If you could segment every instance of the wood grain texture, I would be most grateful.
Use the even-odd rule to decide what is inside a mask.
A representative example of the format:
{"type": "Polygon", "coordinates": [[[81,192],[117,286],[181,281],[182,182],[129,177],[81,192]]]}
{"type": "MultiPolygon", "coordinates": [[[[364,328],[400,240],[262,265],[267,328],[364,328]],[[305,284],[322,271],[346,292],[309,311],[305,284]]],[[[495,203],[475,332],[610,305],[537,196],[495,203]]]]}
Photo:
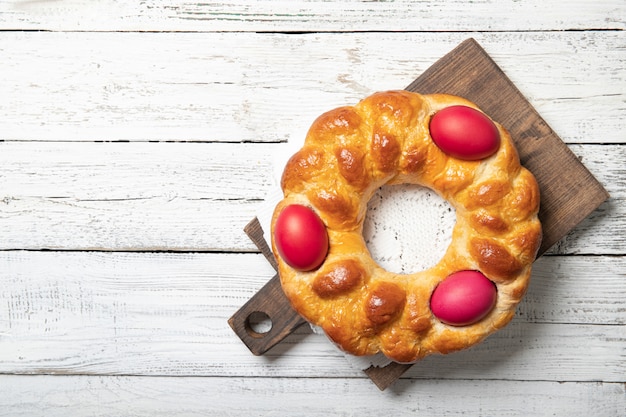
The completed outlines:
{"type": "Polygon", "coordinates": [[[152,250],[256,250],[242,230],[245,225],[254,215],[258,205],[273,184],[271,155],[276,149],[275,145],[266,145],[254,152],[251,145],[166,144],[48,143],[5,143],[0,144],[0,157],[3,161],[1,184],[2,194],[3,248],[41,249],[152,250]]]}
{"type": "MultiPolygon", "coordinates": [[[[1,249],[233,251],[257,251],[243,231],[244,226],[253,218],[273,184],[273,154],[279,151],[281,144],[117,143],[0,142],[0,163],[2,170],[0,181],[0,213],[1,249]]],[[[619,145],[574,145],[572,150],[607,189],[612,197],[553,248],[552,254],[622,254],[626,249],[626,197],[624,179],[626,175],[626,147],[619,145]]]]}
{"type": "Polygon", "coordinates": [[[273,1],[235,0],[220,2],[159,1],[123,2],[73,0],[60,3],[52,1],[4,1],[0,1],[0,29],[12,29],[116,31],[271,31],[275,32],[290,31],[423,31],[474,31],[487,29],[491,31],[520,31],[590,29],[603,28],[624,29],[626,9],[622,1],[612,0],[600,2],[585,0],[575,2],[560,0],[547,4],[538,0],[486,2],[473,2],[469,5],[461,0],[444,1],[424,0],[417,3],[409,0],[389,1],[339,1],[331,2],[320,0],[273,1]]]}
{"type": "Polygon", "coordinates": [[[385,393],[376,392],[373,386],[362,380],[269,378],[178,378],[117,376],[113,377],[4,376],[0,381],[0,389],[5,395],[0,415],[9,417],[27,417],[44,414],[48,417],[101,414],[110,415],[168,417],[175,415],[192,416],[217,415],[227,417],[244,415],[251,416],[289,415],[295,417],[370,415],[385,415],[391,410],[400,415],[456,416],[479,415],[516,416],[542,416],[565,415],[569,417],[589,417],[591,411],[596,416],[617,416],[623,414],[626,398],[623,384],[531,381],[492,381],[402,380],[391,390],[385,393]],[[242,401],[242,392],[247,395],[242,401]]]}
{"type": "Polygon", "coordinates": [[[72,0],[0,0],[0,283],[0,416],[119,415],[137,416],[208,415],[240,416],[261,415],[531,415],[625,415],[624,346],[625,167],[625,14],[623,1],[562,1],[343,1],[301,0],[274,2],[235,0],[225,2],[72,0]],[[613,196],[539,261],[526,298],[509,332],[484,344],[481,349],[422,363],[383,393],[320,337],[301,328],[267,357],[253,357],[227,326],[226,319],[275,273],[255,248],[241,230],[257,211],[270,184],[272,155],[288,142],[301,137],[314,118],[331,107],[354,102],[376,90],[403,87],[469,35],[476,39],[613,196]]]}
{"type": "MultiPolygon", "coordinates": [[[[0,279],[4,283],[0,308],[0,373],[109,375],[113,374],[254,377],[283,376],[316,378],[363,377],[325,337],[301,329],[261,357],[253,356],[229,328],[226,319],[265,284],[274,271],[261,254],[209,254],[7,251],[0,253],[0,279]]],[[[418,363],[406,376],[412,378],[548,380],[559,381],[622,381],[626,364],[623,346],[626,341],[623,302],[626,296],[626,260],[622,257],[546,256],[537,261],[529,290],[512,324],[472,349],[444,357],[433,357],[418,363]]]]}
{"type": "Polygon", "coordinates": [[[469,36],[474,36],[566,143],[624,143],[626,100],[626,68],[623,64],[623,50],[626,46],[626,32],[603,31],[530,33],[320,33],[299,35],[243,33],[82,33],[0,32],[0,49],[6,58],[0,70],[3,81],[0,85],[0,140],[70,141],[116,141],[283,142],[303,135],[317,115],[337,106],[354,103],[375,91],[403,88],[437,60],[469,36]]]}

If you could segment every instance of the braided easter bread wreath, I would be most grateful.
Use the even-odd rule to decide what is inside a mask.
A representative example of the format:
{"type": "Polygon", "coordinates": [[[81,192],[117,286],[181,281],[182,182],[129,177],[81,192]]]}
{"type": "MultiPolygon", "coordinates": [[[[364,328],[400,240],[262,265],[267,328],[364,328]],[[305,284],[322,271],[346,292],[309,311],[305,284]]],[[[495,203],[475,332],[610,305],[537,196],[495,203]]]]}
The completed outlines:
{"type": "MultiPolygon", "coordinates": [[[[527,288],[533,262],[541,242],[541,226],[537,216],[539,205],[539,188],[533,175],[520,165],[518,154],[508,132],[469,101],[459,97],[441,94],[425,95],[403,91],[375,93],[356,104],[331,110],[315,120],[308,132],[304,145],[287,163],[281,181],[284,197],[276,206],[272,220],[272,247],[278,263],[281,285],[293,308],[308,321],[322,328],[328,337],[346,352],[359,356],[380,353],[397,362],[410,363],[434,353],[445,354],[472,346],[508,323],[527,288]],[[452,241],[439,262],[430,269],[408,274],[392,273],[379,266],[371,257],[362,234],[367,204],[374,192],[383,185],[406,183],[428,187],[447,200],[456,211],[456,223],[452,232],[452,241]]],[[[417,206],[415,216],[421,215],[417,206]]]]}

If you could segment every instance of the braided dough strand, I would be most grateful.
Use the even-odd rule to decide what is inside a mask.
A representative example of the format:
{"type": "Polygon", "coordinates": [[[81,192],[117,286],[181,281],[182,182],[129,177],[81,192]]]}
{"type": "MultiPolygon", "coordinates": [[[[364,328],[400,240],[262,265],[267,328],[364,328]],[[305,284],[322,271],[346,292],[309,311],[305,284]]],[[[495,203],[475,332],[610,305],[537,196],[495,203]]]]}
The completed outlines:
{"type": "Polygon", "coordinates": [[[527,288],[533,262],[541,241],[541,226],[537,217],[540,191],[532,174],[520,165],[518,154],[507,131],[495,122],[502,141],[496,153],[485,159],[474,161],[461,160],[446,154],[433,142],[429,129],[430,118],[448,106],[463,105],[479,110],[475,104],[459,97],[447,95],[421,95],[400,90],[373,94],[354,106],[342,107],[323,114],[312,124],[303,146],[286,164],[281,183],[285,197],[276,207],[272,221],[272,246],[277,255],[273,230],[278,216],[285,207],[296,203],[312,208],[326,225],[329,241],[329,251],[323,264],[311,272],[302,272],[291,268],[280,256],[276,256],[283,289],[295,310],[310,322],[323,328],[328,337],[344,350],[355,355],[370,355],[379,352],[398,362],[413,362],[433,353],[447,353],[469,347],[508,323],[527,288]],[[369,253],[362,235],[367,203],[375,191],[384,184],[416,184],[433,189],[456,209],[456,223],[452,233],[452,242],[439,262],[430,269],[410,274],[392,273],[378,266],[369,253]],[[479,322],[465,326],[452,326],[439,321],[430,310],[430,298],[436,286],[452,273],[463,270],[478,270],[495,283],[497,294],[496,306],[479,322]]]}

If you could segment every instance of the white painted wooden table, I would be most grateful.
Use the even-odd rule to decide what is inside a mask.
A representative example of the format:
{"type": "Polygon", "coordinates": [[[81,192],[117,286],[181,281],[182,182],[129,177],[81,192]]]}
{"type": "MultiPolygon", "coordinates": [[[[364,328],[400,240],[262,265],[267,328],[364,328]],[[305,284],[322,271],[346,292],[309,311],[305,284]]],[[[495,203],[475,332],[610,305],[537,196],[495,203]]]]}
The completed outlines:
{"type": "Polygon", "coordinates": [[[626,416],[626,7],[624,0],[513,1],[234,1],[224,2],[76,0],[0,1],[0,416],[188,416],[317,415],[626,416]],[[274,274],[241,229],[256,213],[273,184],[273,156],[298,137],[321,112],[356,101],[375,90],[403,88],[440,57],[471,35],[479,42],[609,192],[612,197],[536,264],[531,287],[512,324],[477,347],[445,357],[431,357],[415,366],[391,388],[382,393],[321,336],[301,330],[263,357],[253,357],[228,326],[226,320],[274,274]]]}

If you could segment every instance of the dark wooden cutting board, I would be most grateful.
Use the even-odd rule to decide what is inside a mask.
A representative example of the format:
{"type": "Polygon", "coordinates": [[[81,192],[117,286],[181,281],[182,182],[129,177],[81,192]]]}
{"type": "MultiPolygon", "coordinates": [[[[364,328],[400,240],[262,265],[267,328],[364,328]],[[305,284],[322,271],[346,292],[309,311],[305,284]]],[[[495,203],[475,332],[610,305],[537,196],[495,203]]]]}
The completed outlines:
{"type": "MultiPolygon", "coordinates": [[[[538,257],[544,253],[569,232],[609,197],[608,193],[553,131],[492,59],[474,39],[468,39],[438,61],[408,86],[407,90],[424,94],[435,93],[446,93],[464,97],[474,102],[495,120],[508,129],[517,146],[522,164],[534,174],[539,184],[541,195],[539,216],[543,227],[543,240],[538,257]]],[[[260,356],[306,322],[290,306],[282,291],[277,274],[229,319],[230,326],[252,352],[260,356]],[[256,333],[250,324],[250,315],[259,312],[268,316],[273,325],[267,333],[256,333]]],[[[382,391],[412,366],[393,362],[384,367],[371,367],[364,371],[382,391]]],[[[276,270],[276,264],[271,251],[263,237],[263,232],[257,219],[253,219],[244,230],[276,270]]]]}

